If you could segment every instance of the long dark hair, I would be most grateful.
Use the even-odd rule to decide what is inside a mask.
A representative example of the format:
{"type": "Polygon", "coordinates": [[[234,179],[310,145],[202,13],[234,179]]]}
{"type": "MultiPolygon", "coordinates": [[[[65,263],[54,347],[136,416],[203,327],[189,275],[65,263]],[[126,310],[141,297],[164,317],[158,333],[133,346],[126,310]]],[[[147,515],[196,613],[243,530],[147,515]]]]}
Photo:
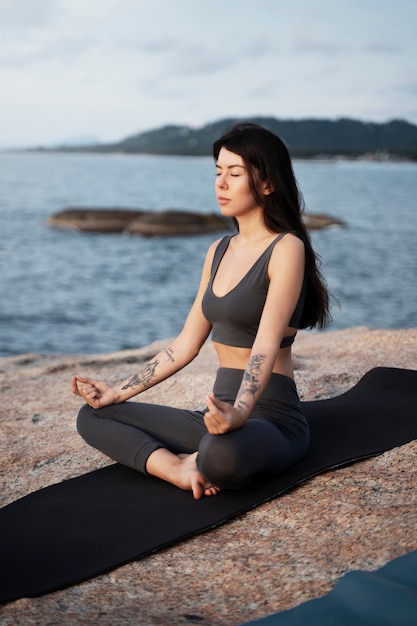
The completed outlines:
{"type": "MultiPolygon", "coordinates": [[[[254,197],[263,209],[266,227],[272,232],[291,231],[304,242],[306,259],[306,299],[300,323],[300,328],[324,327],[330,318],[329,305],[329,294],[324,280],[319,269],[319,258],[314,251],[303,219],[304,203],[293,170],[290,155],[283,141],[275,134],[256,124],[245,122],[236,124],[213,144],[213,155],[216,162],[222,147],[240,156],[248,169],[249,184],[254,197]],[[260,182],[267,182],[273,191],[268,196],[260,193],[260,182]]],[[[238,228],[237,220],[233,221],[238,228]]]]}

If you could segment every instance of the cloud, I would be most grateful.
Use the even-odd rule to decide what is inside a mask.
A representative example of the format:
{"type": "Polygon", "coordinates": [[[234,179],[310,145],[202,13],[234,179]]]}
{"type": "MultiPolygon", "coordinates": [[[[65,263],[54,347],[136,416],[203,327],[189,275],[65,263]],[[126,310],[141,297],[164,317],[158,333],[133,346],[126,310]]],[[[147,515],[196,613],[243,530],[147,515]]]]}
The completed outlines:
{"type": "MultiPolygon", "coordinates": [[[[166,54],[176,50],[178,44],[177,40],[170,36],[161,36],[163,37],[152,39],[139,43],[135,42],[134,44],[133,42],[128,46],[133,50],[137,50],[146,54],[157,55],[162,54],[166,54]]],[[[121,41],[121,47],[125,47],[126,43],[125,41],[121,41]]]]}
{"type": "Polygon", "coordinates": [[[244,56],[253,59],[259,59],[269,55],[275,55],[279,53],[280,49],[276,41],[276,37],[264,33],[256,37],[245,42],[242,48],[244,56]]]}
{"type": "Polygon", "coordinates": [[[77,36],[66,36],[59,38],[53,38],[46,40],[35,37],[14,41],[5,42],[0,49],[0,65],[7,68],[31,66],[42,64],[53,64],[60,63],[64,65],[67,71],[69,65],[76,59],[85,54],[87,50],[91,48],[93,44],[88,38],[77,36]]]}
{"type": "Polygon", "coordinates": [[[169,69],[176,75],[192,75],[211,74],[225,67],[229,67],[235,63],[233,55],[229,55],[225,60],[223,54],[216,48],[209,45],[191,44],[178,46],[174,53],[172,58],[169,62],[169,69]]]}
{"type": "Polygon", "coordinates": [[[0,0],[0,30],[22,31],[32,28],[43,27],[49,24],[53,18],[61,9],[59,0],[0,0]]]}
{"type": "Polygon", "coordinates": [[[334,40],[328,39],[321,39],[312,35],[303,34],[305,35],[297,35],[294,39],[291,46],[291,51],[295,54],[310,55],[308,54],[329,55],[339,54],[347,51],[348,47],[334,40]]]}
{"type": "Polygon", "coordinates": [[[220,45],[218,41],[211,41],[204,43],[195,40],[183,41],[178,41],[176,45],[171,45],[170,56],[166,56],[166,72],[173,76],[193,77],[200,76],[201,77],[228,72],[233,68],[238,68],[243,66],[250,67],[260,63],[262,59],[269,57],[276,57],[279,52],[279,48],[271,36],[269,40],[267,35],[250,38],[231,37],[226,48],[220,45]]]}
{"type": "MultiPolygon", "coordinates": [[[[395,81],[394,86],[395,90],[404,94],[412,96],[417,96],[417,72],[416,74],[403,77],[395,81]]],[[[413,104],[413,108],[416,109],[415,101],[413,104]]]]}
{"type": "Polygon", "coordinates": [[[401,54],[403,51],[403,46],[397,43],[391,42],[385,39],[381,40],[372,41],[364,45],[362,49],[364,53],[377,54],[401,54]]]}
{"type": "Polygon", "coordinates": [[[271,77],[264,80],[259,81],[255,81],[249,84],[246,91],[247,94],[250,98],[262,100],[276,96],[278,88],[282,86],[282,82],[276,79],[271,77]]]}

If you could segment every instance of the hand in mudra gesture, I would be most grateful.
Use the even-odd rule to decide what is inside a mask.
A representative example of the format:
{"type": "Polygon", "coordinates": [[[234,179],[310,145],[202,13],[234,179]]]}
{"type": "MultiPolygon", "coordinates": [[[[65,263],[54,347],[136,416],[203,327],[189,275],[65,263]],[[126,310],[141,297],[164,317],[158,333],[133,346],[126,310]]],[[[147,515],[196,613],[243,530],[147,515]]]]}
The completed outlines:
{"type": "Polygon", "coordinates": [[[204,420],[209,433],[212,434],[223,434],[229,431],[234,430],[240,427],[248,420],[241,410],[233,406],[226,402],[220,400],[213,394],[207,395],[207,406],[209,410],[204,416],[204,420]]]}
{"type": "Polygon", "coordinates": [[[102,381],[82,376],[77,375],[72,377],[72,389],[73,393],[82,397],[86,403],[93,408],[97,409],[109,405],[118,403],[119,399],[117,391],[112,387],[102,381]]]}

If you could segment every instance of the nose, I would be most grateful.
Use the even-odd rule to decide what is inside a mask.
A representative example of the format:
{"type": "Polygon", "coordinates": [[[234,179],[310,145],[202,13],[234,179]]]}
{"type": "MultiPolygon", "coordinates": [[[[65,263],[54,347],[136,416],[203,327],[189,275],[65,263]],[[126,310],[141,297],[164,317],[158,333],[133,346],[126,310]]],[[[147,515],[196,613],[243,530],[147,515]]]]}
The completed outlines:
{"type": "Polygon", "coordinates": [[[225,188],[227,187],[227,183],[226,178],[224,173],[221,173],[217,175],[216,180],[216,186],[220,188],[225,188]]]}

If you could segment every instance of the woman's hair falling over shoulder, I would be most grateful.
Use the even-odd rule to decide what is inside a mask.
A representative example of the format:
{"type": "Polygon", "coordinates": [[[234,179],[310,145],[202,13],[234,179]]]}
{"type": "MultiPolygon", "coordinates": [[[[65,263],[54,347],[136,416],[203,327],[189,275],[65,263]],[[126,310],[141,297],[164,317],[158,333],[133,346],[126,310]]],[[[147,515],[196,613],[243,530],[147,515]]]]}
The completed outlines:
{"type": "Polygon", "coordinates": [[[263,208],[266,227],[272,232],[290,231],[299,237],[304,243],[306,259],[306,300],[299,328],[324,327],[330,318],[329,307],[329,294],[324,280],[319,269],[319,259],[314,251],[303,219],[304,203],[294,173],[289,153],[283,141],[276,135],[262,126],[248,122],[235,124],[213,144],[213,155],[216,162],[222,147],[240,156],[248,169],[250,187],[255,199],[263,208]],[[273,191],[268,196],[260,193],[261,182],[267,182],[273,191]]]}

